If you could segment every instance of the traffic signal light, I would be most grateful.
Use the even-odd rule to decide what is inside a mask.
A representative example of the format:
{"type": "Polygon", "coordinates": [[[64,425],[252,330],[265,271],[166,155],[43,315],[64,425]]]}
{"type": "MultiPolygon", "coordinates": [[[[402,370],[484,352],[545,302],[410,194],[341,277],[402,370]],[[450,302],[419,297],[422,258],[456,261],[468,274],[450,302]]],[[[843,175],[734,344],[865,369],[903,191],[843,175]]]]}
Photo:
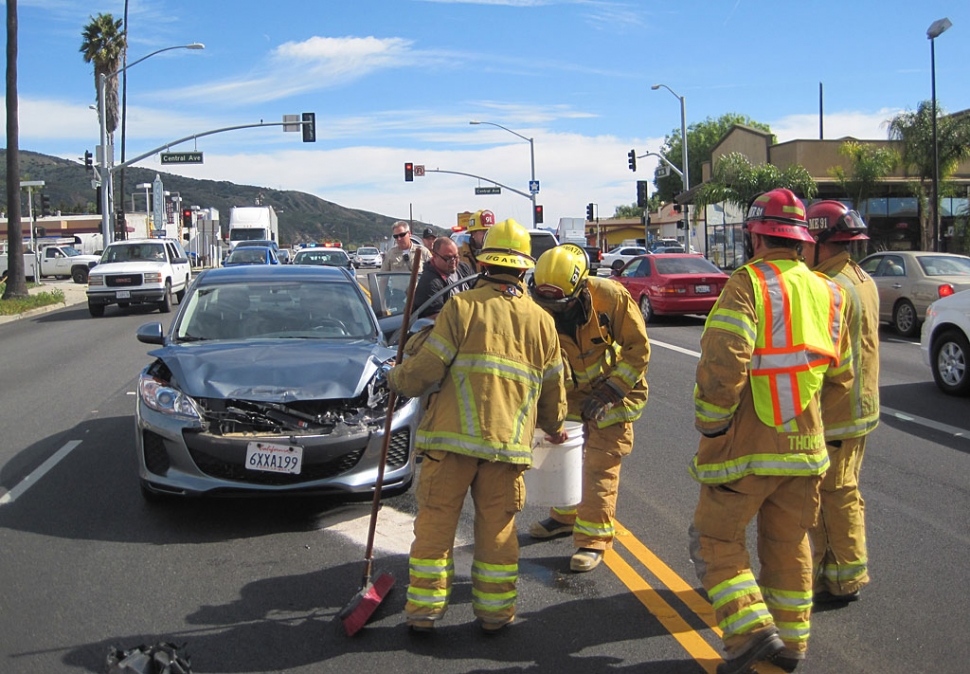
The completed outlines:
{"type": "Polygon", "coordinates": [[[586,221],[594,221],[594,203],[588,203],[586,210],[586,221]]]}
{"type": "Polygon", "coordinates": [[[637,207],[644,208],[648,207],[649,198],[648,195],[648,181],[637,181],[637,207]]]}
{"type": "Polygon", "coordinates": [[[414,176],[413,163],[409,162],[404,163],[405,173],[405,181],[409,182],[413,181],[414,176]]]}
{"type": "Polygon", "coordinates": [[[193,211],[189,208],[184,208],[182,211],[182,223],[184,228],[189,228],[193,227],[193,218],[192,220],[193,211]]]}
{"type": "Polygon", "coordinates": [[[680,219],[677,223],[677,229],[685,229],[685,221],[680,219]]]}
{"type": "Polygon", "coordinates": [[[534,205],[534,223],[539,224],[543,223],[543,205],[534,205]]]}
{"type": "Polygon", "coordinates": [[[51,215],[51,203],[49,195],[43,194],[41,196],[42,216],[45,217],[51,215]]]}
{"type": "Polygon", "coordinates": [[[634,172],[636,171],[636,155],[635,150],[631,149],[628,154],[628,162],[630,170],[634,172]]]}
{"type": "Polygon", "coordinates": [[[84,163],[86,170],[93,170],[93,161],[92,152],[85,150],[84,155],[84,163]]]}
{"type": "Polygon", "coordinates": [[[301,126],[303,142],[316,142],[315,121],[315,113],[302,113],[302,122],[304,122],[301,126]]]}

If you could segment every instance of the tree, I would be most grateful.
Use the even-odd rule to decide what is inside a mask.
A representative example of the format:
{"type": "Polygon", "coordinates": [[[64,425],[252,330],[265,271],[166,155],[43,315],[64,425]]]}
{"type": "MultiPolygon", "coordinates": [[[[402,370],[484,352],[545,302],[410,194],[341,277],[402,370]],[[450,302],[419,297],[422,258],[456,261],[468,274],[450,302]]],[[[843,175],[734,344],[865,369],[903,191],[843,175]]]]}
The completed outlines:
{"type": "Polygon", "coordinates": [[[743,210],[759,194],[777,188],[788,188],[804,200],[813,198],[818,192],[817,186],[807,169],[795,163],[783,170],[774,165],[766,163],[752,165],[746,156],[738,152],[733,152],[720,158],[713,168],[711,180],[701,186],[694,201],[701,207],[711,204],[723,202],[733,203],[743,210]]]}
{"type": "Polygon", "coordinates": [[[847,174],[842,166],[832,167],[828,172],[839,184],[851,200],[853,208],[857,211],[862,211],[867,201],[876,191],[877,185],[896,168],[899,162],[899,154],[893,149],[849,140],[840,145],[839,153],[851,161],[851,172],[847,174]]]}
{"type": "Polygon", "coordinates": [[[645,208],[639,207],[634,203],[629,205],[621,205],[616,207],[613,217],[618,219],[621,218],[642,218],[645,208]]]}
{"type": "MultiPolygon", "coordinates": [[[[687,128],[689,169],[691,187],[701,183],[703,163],[711,160],[714,147],[723,139],[732,126],[740,124],[752,127],[770,133],[770,127],[739,113],[727,113],[716,119],[708,118],[703,121],[692,124],[687,128]]],[[[681,178],[674,173],[666,177],[653,179],[662,202],[667,203],[672,201],[677,194],[684,190],[681,178]]],[[[682,146],[680,129],[676,129],[666,136],[660,152],[673,164],[682,167],[682,146]]]]}
{"type": "Polygon", "coordinates": [[[91,18],[90,23],[85,26],[82,33],[82,44],[80,48],[85,62],[94,64],[94,79],[97,99],[100,77],[102,73],[107,76],[105,92],[105,124],[109,139],[109,143],[113,143],[113,134],[117,127],[119,118],[118,83],[117,75],[111,76],[121,68],[121,58],[126,46],[125,36],[122,30],[122,20],[115,20],[112,15],[103,13],[91,18]]]}
{"type": "Polygon", "coordinates": [[[28,294],[26,284],[23,250],[23,240],[21,220],[21,198],[19,158],[19,116],[17,71],[18,45],[18,17],[16,0],[7,0],[6,99],[6,125],[7,141],[6,164],[7,173],[6,182],[7,206],[8,277],[2,299],[26,298],[28,294]]]}
{"type": "MultiPolygon", "coordinates": [[[[898,114],[889,122],[889,138],[901,142],[901,161],[907,175],[913,178],[910,187],[912,192],[920,201],[920,220],[922,248],[926,250],[933,250],[933,223],[929,220],[932,212],[928,205],[934,172],[933,139],[932,131],[933,117],[933,106],[931,101],[922,101],[915,111],[906,111],[898,114]]],[[[937,132],[939,167],[939,184],[943,192],[945,182],[954,172],[961,161],[970,158],[970,116],[964,115],[944,116],[938,103],[937,108],[937,132]]]]}

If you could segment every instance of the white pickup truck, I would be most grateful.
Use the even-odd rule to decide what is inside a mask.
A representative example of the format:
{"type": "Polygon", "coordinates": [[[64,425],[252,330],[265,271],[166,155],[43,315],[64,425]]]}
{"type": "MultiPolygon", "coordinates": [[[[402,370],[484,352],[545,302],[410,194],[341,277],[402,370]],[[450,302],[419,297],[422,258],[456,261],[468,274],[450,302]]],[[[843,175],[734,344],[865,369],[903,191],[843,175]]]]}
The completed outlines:
{"type": "MultiPolygon", "coordinates": [[[[75,248],[65,245],[45,245],[40,250],[39,254],[35,257],[34,253],[24,253],[24,262],[25,276],[29,279],[37,279],[36,267],[39,261],[41,277],[71,278],[77,283],[82,284],[87,283],[90,268],[99,262],[100,257],[95,255],[83,255],[75,248]]],[[[2,253],[0,257],[0,277],[6,277],[9,269],[7,253],[2,253]]]]}
{"type": "Polygon", "coordinates": [[[87,294],[89,313],[94,317],[104,316],[106,306],[116,304],[123,309],[132,304],[155,304],[161,313],[171,312],[174,295],[178,302],[182,300],[191,281],[191,269],[189,261],[179,241],[173,239],[154,238],[113,242],[106,248],[98,265],[90,271],[87,294]]]}

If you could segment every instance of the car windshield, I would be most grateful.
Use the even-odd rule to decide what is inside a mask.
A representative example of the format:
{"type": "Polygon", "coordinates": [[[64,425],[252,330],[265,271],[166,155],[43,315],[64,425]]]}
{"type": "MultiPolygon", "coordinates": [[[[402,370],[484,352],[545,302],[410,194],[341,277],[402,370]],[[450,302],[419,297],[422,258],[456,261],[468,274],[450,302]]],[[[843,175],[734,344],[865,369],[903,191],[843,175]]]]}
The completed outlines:
{"type": "Polygon", "coordinates": [[[556,240],[553,235],[549,234],[531,233],[531,256],[533,259],[537,259],[546,251],[556,246],[556,240]]]}
{"type": "Polygon", "coordinates": [[[932,276],[970,275],[970,257],[954,256],[922,256],[917,258],[926,275],[932,276]]]}
{"type": "Polygon", "coordinates": [[[356,251],[358,255],[378,255],[378,250],[375,248],[360,248],[356,251]]]}
{"type": "Polygon", "coordinates": [[[704,274],[708,275],[721,273],[720,269],[708,260],[700,257],[676,257],[674,258],[656,258],[654,262],[657,272],[663,274],[704,274]]]}
{"type": "Polygon", "coordinates": [[[267,231],[263,228],[237,228],[239,227],[230,229],[229,236],[229,241],[245,241],[266,240],[267,231]]]}
{"type": "Polygon", "coordinates": [[[270,247],[276,249],[279,247],[275,241],[263,239],[254,239],[256,240],[242,241],[236,244],[236,248],[243,247],[270,247]]]}
{"type": "Polygon", "coordinates": [[[164,245],[160,243],[150,243],[146,244],[134,244],[112,245],[107,248],[104,253],[100,263],[123,262],[141,260],[147,260],[154,261],[165,260],[165,254],[164,245]]]}
{"type": "Polygon", "coordinates": [[[301,282],[273,282],[263,281],[200,287],[190,294],[175,330],[176,341],[263,339],[306,339],[375,340],[378,332],[369,307],[352,283],[325,281],[301,282]]]}
{"type": "Polygon", "coordinates": [[[226,262],[230,264],[233,263],[264,263],[268,260],[265,249],[259,248],[236,248],[228,257],[226,262]]]}
{"type": "Polygon", "coordinates": [[[70,247],[66,247],[62,246],[61,249],[67,257],[72,257],[77,256],[82,254],[76,248],[70,247]]]}
{"type": "Polygon", "coordinates": [[[303,251],[298,254],[294,261],[297,264],[317,265],[346,266],[349,259],[346,253],[339,251],[303,251]]]}

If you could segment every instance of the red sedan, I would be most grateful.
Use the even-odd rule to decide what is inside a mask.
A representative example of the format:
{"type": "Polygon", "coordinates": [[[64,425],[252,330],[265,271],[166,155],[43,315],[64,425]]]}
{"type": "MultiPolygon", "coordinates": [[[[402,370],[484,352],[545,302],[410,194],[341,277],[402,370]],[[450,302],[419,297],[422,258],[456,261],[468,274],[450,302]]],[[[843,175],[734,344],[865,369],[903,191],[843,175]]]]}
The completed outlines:
{"type": "Polygon", "coordinates": [[[704,257],[690,254],[648,254],[633,259],[618,271],[614,271],[612,278],[628,289],[633,298],[638,302],[645,322],[649,322],[657,315],[705,314],[711,310],[729,276],[704,257]]]}

